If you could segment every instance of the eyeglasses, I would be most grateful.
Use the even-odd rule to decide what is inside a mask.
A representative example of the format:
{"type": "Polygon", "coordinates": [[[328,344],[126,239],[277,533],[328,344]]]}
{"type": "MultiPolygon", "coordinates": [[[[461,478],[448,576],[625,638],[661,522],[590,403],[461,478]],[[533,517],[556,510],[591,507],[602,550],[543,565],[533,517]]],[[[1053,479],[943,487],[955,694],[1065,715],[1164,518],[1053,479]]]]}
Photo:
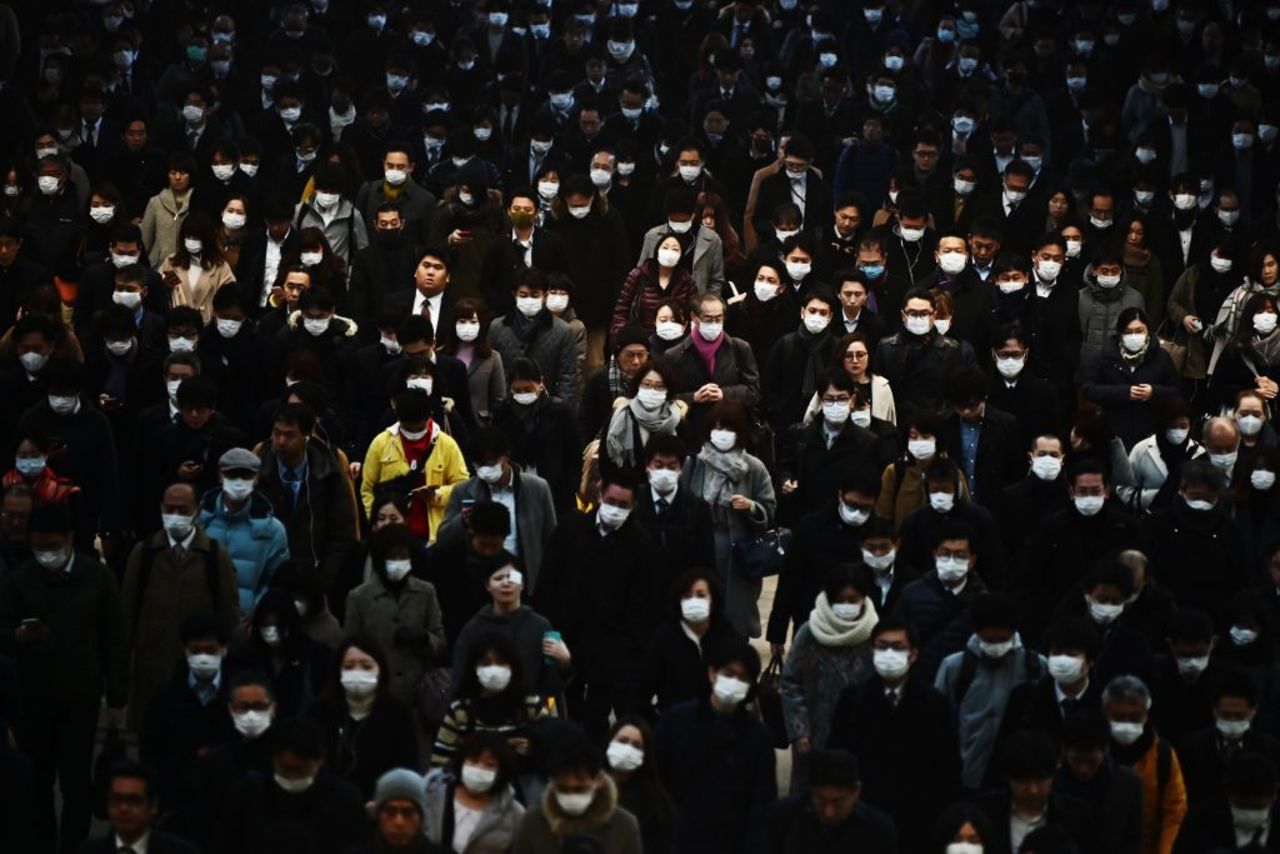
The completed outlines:
{"type": "Polygon", "coordinates": [[[848,396],[833,397],[829,396],[823,396],[820,401],[825,405],[831,405],[840,404],[847,405],[851,402],[851,398],[848,396]]]}
{"type": "Polygon", "coordinates": [[[864,351],[847,351],[844,355],[844,360],[849,361],[858,361],[866,359],[868,357],[868,353],[864,351]]]}

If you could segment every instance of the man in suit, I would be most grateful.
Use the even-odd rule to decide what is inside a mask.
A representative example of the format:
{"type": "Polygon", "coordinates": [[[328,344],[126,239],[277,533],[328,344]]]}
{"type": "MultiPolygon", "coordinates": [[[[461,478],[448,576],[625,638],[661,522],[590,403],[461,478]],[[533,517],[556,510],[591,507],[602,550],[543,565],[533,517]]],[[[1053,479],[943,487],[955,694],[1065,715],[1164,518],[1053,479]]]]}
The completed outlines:
{"type": "Polygon", "coordinates": [[[1066,719],[1086,709],[1098,709],[1103,686],[1090,677],[1100,648],[1100,641],[1096,628],[1084,617],[1067,617],[1051,626],[1045,635],[1045,646],[1048,652],[1048,673],[1036,682],[1019,685],[1010,695],[1001,724],[995,756],[1004,756],[1001,747],[1013,734],[1025,730],[1035,730],[1046,733],[1058,744],[1063,742],[1066,719]]]}
{"type": "MultiPolygon", "coordinates": [[[[539,113],[530,119],[527,137],[518,137],[515,143],[507,148],[505,160],[505,187],[535,186],[540,171],[545,167],[554,167],[558,172],[567,168],[568,164],[567,156],[556,142],[558,128],[554,119],[549,114],[539,113]]],[[[562,179],[568,176],[561,174],[562,179]]]]}
{"type": "MultiPolygon", "coordinates": [[[[680,486],[680,477],[687,451],[684,443],[675,435],[655,435],[645,447],[645,466],[648,488],[640,488],[634,515],[655,541],[660,557],[654,564],[671,582],[692,567],[714,566],[714,539],[709,506],[701,497],[680,486]]],[[[664,592],[669,585],[663,584],[658,587],[664,592]]]]}
{"type": "Polygon", "coordinates": [[[440,247],[428,247],[423,250],[413,273],[413,288],[391,292],[385,299],[385,306],[399,316],[419,315],[429,320],[432,331],[450,328],[453,324],[453,297],[448,292],[451,257],[447,249],[440,247]]]}
{"type": "Polygon", "coordinates": [[[1003,489],[1019,479],[1022,473],[1022,449],[1027,446],[1022,440],[1018,422],[1014,416],[989,404],[986,377],[976,367],[963,367],[953,372],[947,380],[947,395],[952,409],[944,420],[940,443],[965,476],[971,500],[984,507],[994,508],[1003,489]]]}
{"type": "Polygon", "coordinates": [[[485,302],[494,316],[507,315],[515,308],[512,296],[518,274],[523,270],[537,268],[546,274],[566,271],[568,249],[561,235],[537,225],[538,199],[536,192],[530,187],[511,188],[507,213],[511,225],[510,240],[504,240],[500,234],[485,257],[483,270],[480,279],[485,302]]]}
{"type": "Polygon", "coordinates": [[[1224,783],[1233,758],[1243,753],[1259,754],[1280,767],[1280,744],[1274,736],[1255,725],[1260,691],[1250,676],[1237,670],[1231,670],[1220,675],[1211,687],[1214,725],[1192,733],[1177,745],[1189,802],[1192,807],[1221,800],[1227,793],[1224,783]]]}
{"type": "Polygon", "coordinates": [[[797,134],[787,140],[783,159],[784,169],[761,181],[756,208],[757,216],[754,225],[757,233],[767,233],[770,226],[767,214],[781,204],[794,203],[801,209],[803,230],[814,233],[825,233],[831,222],[834,200],[831,188],[819,173],[811,166],[814,156],[813,144],[807,137],[797,134]]]}
{"type": "Polygon", "coordinates": [[[1015,159],[1005,168],[1002,181],[983,197],[975,201],[975,216],[985,215],[993,217],[1001,226],[1004,247],[1021,254],[1029,251],[1033,240],[1043,227],[1044,205],[1040,200],[1040,194],[1032,192],[1031,187],[1036,172],[1024,161],[1015,159]]]}
{"type": "Polygon", "coordinates": [[[1053,779],[1053,794],[1076,797],[1094,809],[1098,829],[1097,836],[1103,843],[1102,851],[1117,854],[1137,854],[1141,849],[1143,830],[1143,790],[1141,778],[1131,769],[1117,762],[1108,755],[1111,739],[1109,724],[1099,710],[1085,710],[1067,719],[1064,730],[1062,762],[1053,779]]]}
{"type": "Polygon", "coordinates": [[[1011,323],[999,328],[991,345],[992,361],[996,368],[995,377],[991,378],[988,402],[995,408],[1014,417],[1018,431],[1018,450],[1028,447],[1035,436],[1055,433],[1060,425],[1057,390],[1047,381],[1024,370],[1031,359],[1029,333],[1019,324],[1011,323]]]}
{"type": "Polygon", "coordinates": [[[242,251],[237,269],[237,284],[243,293],[252,314],[257,315],[269,309],[268,298],[279,277],[283,259],[293,255],[297,248],[298,237],[297,230],[293,228],[294,206],[288,197],[281,194],[270,194],[263,201],[263,228],[252,230],[242,251]]]}
{"type": "MultiPolygon", "coordinates": [[[[463,444],[477,424],[470,396],[466,366],[457,358],[436,352],[436,338],[433,324],[424,316],[411,315],[400,320],[396,327],[395,339],[400,348],[401,357],[384,363],[381,370],[381,386],[389,398],[399,387],[405,360],[415,356],[429,358],[435,363],[437,387],[441,396],[450,398],[454,403],[455,423],[466,432],[454,437],[463,444]]],[[[394,317],[393,310],[389,305],[387,314],[394,317]]]]}
{"type": "Polygon", "coordinates": [[[83,842],[77,850],[77,854],[153,854],[198,854],[199,849],[177,836],[165,832],[154,827],[159,807],[156,773],[151,769],[139,763],[125,761],[113,766],[108,777],[106,796],[107,818],[113,829],[105,837],[83,842]]]}
{"type": "Polygon", "coordinates": [[[396,202],[381,202],[371,216],[374,228],[370,244],[355,254],[348,293],[340,294],[339,314],[353,318],[365,330],[377,324],[383,313],[383,304],[389,294],[401,291],[410,291],[416,269],[422,257],[417,235],[396,202]]]}
{"type": "Polygon", "coordinates": [[[1227,797],[1193,807],[1187,815],[1173,849],[1174,854],[1196,854],[1207,851],[1233,852],[1237,851],[1266,852],[1280,851],[1280,817],[1277,813],[1277,773],[1274,764],[1264,756],[1246,752],[1233,757],[1227,768],[1226,783],[1227,797]]]}
{"type": "Polygon", "coordinates": [[[894,818],[900,831],[903,851],[923,850],[928,832],[927,823],[910,820],[912,816],[935,815],[959,792],[960,760],[951,711],[944,697],[929,684],[910,676],[918,654],[914,633],[903,620],[892,616],[879,620],[872,633],[874,675],[842,690],[833,714],[828,748],[850,750],[860,759],[863,769],[862,798],[894,818]]]}

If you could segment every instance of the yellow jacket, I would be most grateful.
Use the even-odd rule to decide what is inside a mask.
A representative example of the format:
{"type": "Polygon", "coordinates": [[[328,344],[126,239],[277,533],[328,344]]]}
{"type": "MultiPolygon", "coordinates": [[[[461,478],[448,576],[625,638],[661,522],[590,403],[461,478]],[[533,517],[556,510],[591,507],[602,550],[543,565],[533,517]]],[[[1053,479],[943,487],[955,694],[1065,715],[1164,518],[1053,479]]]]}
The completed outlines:
{"type": "Polygon", "coordinates": [[[1170,756],[1168,778],[1162,794],[1159,790],[1158,769],[1158,753],[1160,738],[1156,734],[1149,749],[1131,768],[1141,779],[1143,787],[1143,854],[1171,854],[1182,823],[1188,810],[1185,783],[1176,752],[1169,746],[1170,756]],[[1157,817],[1157,807],[1163,797],[1163,809],[1157,817]]]}
{"type": "MultiPolygon", "coordinates": [[[[469,476],[464,457],[456,441],[433,424],[435,434],[430,453],[423,465],[425,477],[422,485],[433,485],[439,487],[426,503],[428,509],[429,541],[434,542],[439,524],[443,519],[453,484],[467,480],[469,476]]],[[[398,422],[377,435],[368,448],[362,470],[361,497],[366,516],[372,515],[374,495],[378,485],[408,474],[410,470],[399,435],[398,422]]]]}

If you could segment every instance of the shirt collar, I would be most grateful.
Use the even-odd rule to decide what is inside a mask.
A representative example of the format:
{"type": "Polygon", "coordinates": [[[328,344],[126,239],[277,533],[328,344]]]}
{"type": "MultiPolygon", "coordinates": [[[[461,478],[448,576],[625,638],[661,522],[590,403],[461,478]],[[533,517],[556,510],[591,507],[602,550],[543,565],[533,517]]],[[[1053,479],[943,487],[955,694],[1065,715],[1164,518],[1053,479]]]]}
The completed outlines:
{"type": "Polygon", "coordinates": [[[124,848],[129,848],[137,854],[147,854],[149,843],[150,829],[144,833],[144,834],[131,844],[124,842],[118,834],[114,835],[114,851],[118,851],[124,848]]]}
{"type": "Polygon", "coordinates": [[[660,500],[665,500],[669,505],[673,503],[679,490],[678,483],[676,487],[669,495],[663,495],[651,486],[650,489],[655,508],[660,500]]]}
{"type": "Polygon", "coordinates": [[[192,543],[196,534],[196,529],[193,524],[192,529],[184,539],[180,542],[176,540],[166,531],[166,535],[170,548],[180,544],[184,549],[189,551],[192,543]]]}

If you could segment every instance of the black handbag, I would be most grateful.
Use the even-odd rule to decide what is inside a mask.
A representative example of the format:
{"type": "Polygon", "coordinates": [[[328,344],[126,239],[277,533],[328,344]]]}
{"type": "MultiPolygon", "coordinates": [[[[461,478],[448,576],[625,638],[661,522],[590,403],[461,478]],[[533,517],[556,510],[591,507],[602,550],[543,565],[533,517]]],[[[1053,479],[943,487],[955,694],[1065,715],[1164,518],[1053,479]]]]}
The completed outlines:
{"type": "Polygon", "coordinates": [[[740,573],[750,579],[759,579],[778,574],[781,569],[791,545],[793,535],[790,529],[778,527],[754,538],[737,540],[732,545],[732,553],[733,567],[740,573]]]}
{"type": "Polygon", "coordinates": [[[757,685],[756,698],[761,717],[769,732],[773,746],[777,749],[786,749],[790,743],[787,735],[780,691],[782,662],[780,656],[774,656],[761,676],[757,685]]]}

